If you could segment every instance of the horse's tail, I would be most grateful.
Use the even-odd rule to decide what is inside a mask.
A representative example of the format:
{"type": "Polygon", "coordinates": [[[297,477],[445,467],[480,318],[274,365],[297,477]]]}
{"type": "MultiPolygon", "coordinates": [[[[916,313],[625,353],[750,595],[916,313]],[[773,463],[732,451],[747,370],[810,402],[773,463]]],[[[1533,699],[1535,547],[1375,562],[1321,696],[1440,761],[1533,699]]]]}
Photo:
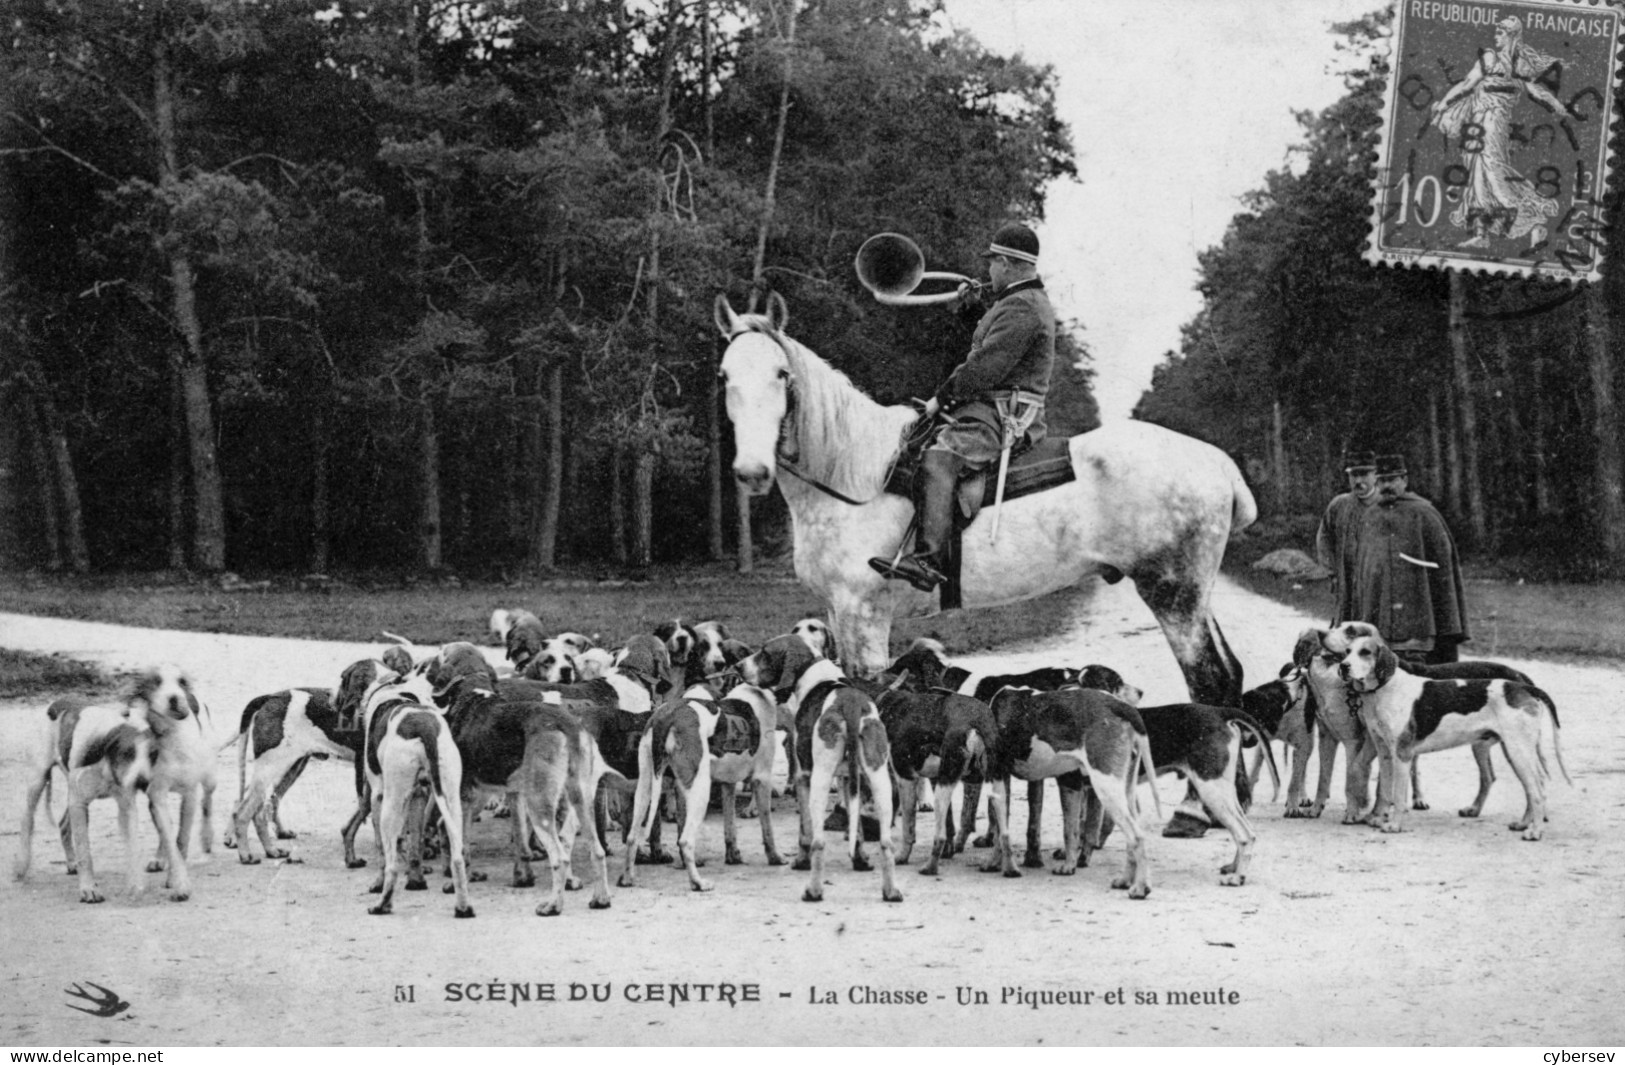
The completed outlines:
{"type": "Polygon", "coordinates": [[[1226,474],[1231,484],[1233,496],[1232,503],[1232,518],[1231,533],[1237,532],[1250,526],[1259,516],[1256,501],[1239,468],[1229,455],[1225,454],[1223,458],[1226,474]]]}

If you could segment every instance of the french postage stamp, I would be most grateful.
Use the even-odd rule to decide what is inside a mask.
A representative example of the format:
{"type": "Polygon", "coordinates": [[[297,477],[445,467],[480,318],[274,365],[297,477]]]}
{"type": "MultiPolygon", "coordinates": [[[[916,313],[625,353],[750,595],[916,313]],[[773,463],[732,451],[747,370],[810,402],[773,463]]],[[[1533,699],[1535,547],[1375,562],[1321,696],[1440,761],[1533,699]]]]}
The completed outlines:
{"type": "Polygon", "coordinates": [[[1370,262],[1458,269],[1571,281],[1598,280],[1606,247],[1602,204],[1609,176],[1609,136],[1615,119],[1612,90],[1620,72],[1620,47],[1625,8],[1582,0],[1402,0],[1396,5],[1390,75],[1385,97],[1367,257],[1370,262]]]}

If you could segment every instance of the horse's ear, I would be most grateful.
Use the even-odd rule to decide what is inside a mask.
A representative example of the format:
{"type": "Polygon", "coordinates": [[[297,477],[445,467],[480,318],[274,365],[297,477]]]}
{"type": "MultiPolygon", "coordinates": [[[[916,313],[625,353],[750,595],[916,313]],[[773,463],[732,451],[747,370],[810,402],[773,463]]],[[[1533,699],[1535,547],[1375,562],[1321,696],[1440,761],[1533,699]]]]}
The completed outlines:
{"type": "Polygon", "coordinates": [[[767,304],[767,312],[769,321],[775,331],[783,333],[788,322],[788,310],[786,302],[778,292],[774,291],[769,293],[767,304]]]}
{"type": "Polygon", "coordinates": [[[731,307],[725,294],[719,294],[714,303],[714,320],[717,327],[724,337],[732,337],[738,330],[738,319],[731,307]]]}

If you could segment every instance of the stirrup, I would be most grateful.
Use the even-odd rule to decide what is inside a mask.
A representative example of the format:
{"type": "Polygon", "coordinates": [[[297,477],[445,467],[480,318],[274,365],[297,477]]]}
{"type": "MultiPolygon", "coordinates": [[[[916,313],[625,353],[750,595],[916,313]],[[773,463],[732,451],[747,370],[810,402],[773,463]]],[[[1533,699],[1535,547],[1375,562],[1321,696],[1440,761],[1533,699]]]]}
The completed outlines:
{"type": "Polygon", "coordinates": [[[930,593],[946,580],[945,576],[916,554],[893,561],[874,556],[868,560],[871,568],[888,580],[897,579],[905,580],[921,592],[930,593]]]}

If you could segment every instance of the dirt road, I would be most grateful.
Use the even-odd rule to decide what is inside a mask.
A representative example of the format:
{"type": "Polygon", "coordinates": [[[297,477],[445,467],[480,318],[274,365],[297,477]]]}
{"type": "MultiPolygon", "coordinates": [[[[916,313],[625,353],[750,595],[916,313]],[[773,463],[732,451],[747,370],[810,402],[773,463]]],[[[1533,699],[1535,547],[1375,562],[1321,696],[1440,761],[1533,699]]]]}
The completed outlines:
{"type": "MultiPolygon", "coordinates": [[[[1506,764],[1481,820],[1454,815],[1475,789],[1467,750],[1428,755],[1421,764],[1433,810],[1411,816],[1411,831],[1398,837],[1340,825],[1339,798],[1320,821],[1286,821],[1266,788],[1253,811],[1260,842],[1246,887],[1220,888],[1216,868],[1231,855],[1228,837],[1151,841],[1152,896],[1134,903],[1106,885],[1123,860],[1119,836],[1077,876],[988,877],[957,857],[935,879],[901,868],[902,905],[881,903],[878,876],[832,861],[824,903],[800,902],[804,874],[764,866],[756,824],[743,822],[744,867],[722,865],[720,826],[708,820],[700,845],[716,890],[696,896],[673,868],[642,869],[638,888],[615,891],[611,910],[592,913],[575,893],[558,919],[533,916],[538,892],[507,887],[502,826],[476,825],[473,865],[492,874],[472,892],[477,920],[453,921],[451,900],[437,891],[399,896],[394,917],[367,916],[372,869],[345,871],[337,834],[352,802],[349,766],[314,764],[283,804],[298,862],[243,866],[225,849],[195,868],[192,900],[168,902],[155,875],[144,899],[126,898],[111,803],[93,808],[92,833],[108,903],[82,906],[42,812],[31,879],[0,885],[0,1044],[49,1048],[66,1045],[861,1043],[1306,1044],[1621,1044],[1625,1030],[1618,999],[1625,958],[1625,744],[1619,668],[1517,661],[1557,698],[1571,786],[1556,782],[1546,840],[1525,844],[1505,825],[1522,811],[1522,793],[1506,764]],[[107,1019],[70,1009],[65,989],[88,980],[114,990],[130,1007],[107,1019]]],[[[124,669],[172,659],[190,671],[228,729],[250,696],[294,685],[333,684],[342,666],[377,647],[162,632],[0,614],[0,647],[69,653],[124,669]]],[[[979,659],[1021,668],[1046,661],[1109,663],[1147,691],[1147,705],[1184,697],[1175,665],[1147,611],[1121,586],[1103,592],[1070,634],[979,659]]],[[[1217,610],[1252,684],[1273,675],[1308,617],[1224,584],[1217,610]]],[[[44,701],[0,703],[0,851],[15,851],[22,800],[19,771],[44,701]]],[[[234,755],[221,754],[216,835],[237,796],[234,755]]],[[[780,841],[794,840],[794,810],[786,803],[773,814],[780,841]]],[[[1166,777],[1160,791],[1171,810],[1183,787],[1166,777]]]]}

